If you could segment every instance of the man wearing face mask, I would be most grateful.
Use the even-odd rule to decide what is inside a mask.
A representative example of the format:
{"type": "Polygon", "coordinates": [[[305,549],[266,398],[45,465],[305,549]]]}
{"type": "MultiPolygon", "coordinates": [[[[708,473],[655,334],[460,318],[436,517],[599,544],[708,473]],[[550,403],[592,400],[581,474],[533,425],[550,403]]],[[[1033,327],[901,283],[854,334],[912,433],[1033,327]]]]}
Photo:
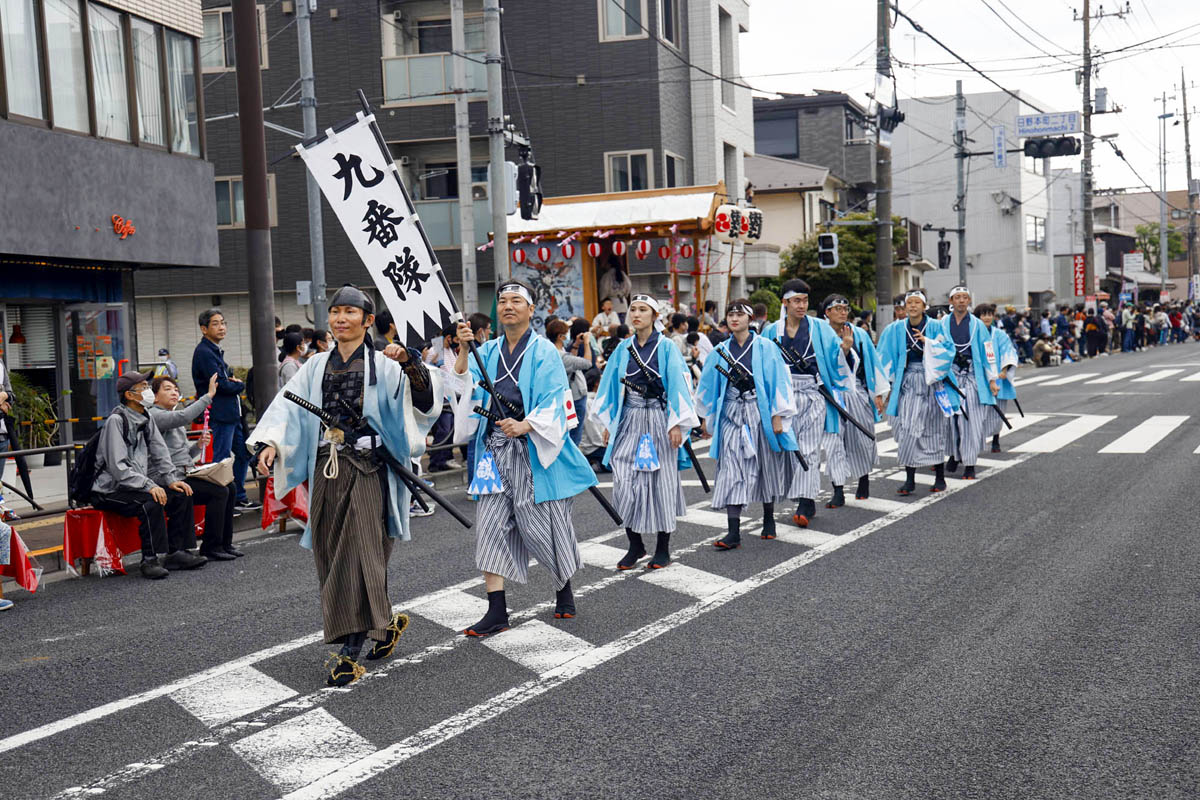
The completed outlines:
{"type": "Polygon", "coordinates": [[[92,492],[92,504],[98,509],[112,511],[138,520],[143,554],[141,572],[144,577],[155,579],[166,578],[170,569],[193,569],[207,564],[207,559],[187,551],[196,545],[193,518],[192,491],[175,465],[162,435],[146,413],[156,400],[146,375],[129,371],[117,379],[116,386],[120,402],[105,421],[96,454],[96,477],[92,492]]]}

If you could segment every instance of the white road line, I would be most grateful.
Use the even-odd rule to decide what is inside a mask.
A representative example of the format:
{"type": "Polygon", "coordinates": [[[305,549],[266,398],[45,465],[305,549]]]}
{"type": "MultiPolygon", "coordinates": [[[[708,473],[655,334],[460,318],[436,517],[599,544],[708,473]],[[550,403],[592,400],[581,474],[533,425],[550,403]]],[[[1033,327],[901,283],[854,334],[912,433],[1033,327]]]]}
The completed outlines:
{"type": "Polygon", "coordinates": [[[292,719],[261,731],[231,744],[232,749],[261,775],[283,791],[295,791],[341,768],[365,758],[377,750],[372,744],[325,710],[318,708],[292,719]]]}
{"type": "Polygon", "coordinates": [[[1095,377],[1100,373],[1077,373],[1079,374],[1070,375],[1045,382],[1041,387],[1057,386],[1064,385],[1095,377]]]}
{"type": "Polygon", "coordinates": [[[1056,373],[1050,373],[1046,374],[1039,374],[1031,376],[1027,378],[1018,379],[1013,381],[1013,387],[1019,387],[1029,385],[1049,380],[1055,377],[1056,373]]]}
{"type": "Polygon", "coordinates": [[[981,457],[977,457],[977,466],[991,468],[1001,467],[1006,463],[1004,460],[981,457]]]}
{"type": "Polygon", "coordinates": [[[180,690],[170,695],[172,699],[210,728],[216,727],[296,696],[298,692],[251,667],[247,666],[180,690]]]}
{"type": "Polygon", "coordinates": [[[593,645],[586,641],[565,631],[553,627],[539,620],[531,620],[508,630],[502,635],[485,638],[481,644],[540,675],[574,659],[593,649],[593,645]]]}
{"type": "Polygon", "coordinates": [[[1188,416],[1174,416],[1158,415],[1149,418],[1128,432],[1100,450],[1099,453],[1145,453],[1187,420],[1188,416]]]}
{"type": "Polygon", "coordinates": [[[1124,371],[1115,373],[1086,382],[1089,385],[1109,384],[1139,374],[1142,370],[1132,370],[1130,371],[1124,371]]]}
{"type": "Polygon", "coordinates": [[[889,421],[884,420],[879,422],[875,423],[874,428],[874,432],[877,434],[890,430],[892,426],[889,421]]]}
{"type": "Polygon", "coordinates": [[[593,542],[584,542],[579,544],[581,557],[585,564],[604,569],[614,569],[626,552],[618,548],[593,542]]]}
{"type": "MultiPolygon", "coordinates": [[[[314,783],[285,795],[283,800],[313,800],[337,796],[428,750],[452,739],[502,715],[613,659],[837,550],[846,545],[890,525],[964,488],[956,485],[947,491],[905,505],[904,509],[874,520],[856,529],[743,580],[729,585],[721,591],[592,650],[534,679],[501,693],[320,779],[314,783]]],[[[1016,466],[1031,456],[1006,461],[1007,467],[1016,466]]]]}
{"type": "Polygon", "coordinates": [[[1002,429],[1001,434],[1002,438],[1007,435],[1036,424],[1048,418],[1047,414],[1029,413],[1023,417],[1018,414],[1011,414],[1011,410],[1015,410],[1010,405],[1010,411],[1007,415],[1012,426],[1011,430],[1007,428],[1002,429]]]}
{"type": "MultiPolygon", "coordinates": [[[[928,486],[932,486],[936,479],[934,474],[929,472],[924,468],[918,468],[915,474],[914,480],[917,485],[928,486]]],[[[972,483],[974,481],[967,481],[947,475],[945,478],[948,486],[959,486],[972,483]]],[[[898,481],[902,482],[906,480],[906,472],[902,470],[885,476],[888,480],[898,481]]],[[[906,507],[911,504],[901,503],[906,507]]]]}
{"type": "Polygon", "coordinates": [[[410,611],[445,627],[459,631],[479,620],[488,611],[488,602],[480,597],[461,591],[447,593],[437,598],[421,604],[410,606],[410,611]]]}
{"type": "Polygon", "coordinates": [[[898,449],[898,442],[894,437],[877,443],[877,450],[880,455],[890,455],[895,453],[898,449]]]}
{"type": "Polygon", "coordinates": [[[1184,371],[1183,369],[1177,368],[1171,369],[1164,369],[1153,372],[1133,380],[1133,382],[1154,382],[1168,378],[1184,371]]]}
{"type": "Polygon", "coordinates": [[[1200,381],[1200,372],[1198,372],[1183,378],[1179,380],[1183,382],[1195,382],[1200,381]]]}
{"type": "Polygon", "coordinates": [[[907,504],[897,501],[874,497],[863,499],[847,498],[847,507],[853,507],[864,508],[868,510],[883,513],[892,513],[907,504]]]}
{"type": "Polygon", "coordinates": [[[1110,415],[1082,415],[1065,423],[1046,433],[1013,448],[1013,452],[1024,453],[1043,453],[1054,452],[1116,418],[1110,415]]]}
{"type": "Polygon", "coordinates": [[[780,541],[811,548],[819,547],[838,537],[812,529],[801,529],[787,526],[777,530],[777,536],[780,541]]]}
{"type": "Polygon", "coordinates": [[[710,596],[732,584],[732,580],[716,574],[678,563],[674,563],[664,569],[648,570],[639,577],[648,583],[700,599],[710,596]]]}
{"type": "Polygon", "coordinates": [[[703,526],[724,529],[727,527],[727,515],[724,511],[718,512],[714,511],[709,508],[689,508],[680,521],[703,526]]]}

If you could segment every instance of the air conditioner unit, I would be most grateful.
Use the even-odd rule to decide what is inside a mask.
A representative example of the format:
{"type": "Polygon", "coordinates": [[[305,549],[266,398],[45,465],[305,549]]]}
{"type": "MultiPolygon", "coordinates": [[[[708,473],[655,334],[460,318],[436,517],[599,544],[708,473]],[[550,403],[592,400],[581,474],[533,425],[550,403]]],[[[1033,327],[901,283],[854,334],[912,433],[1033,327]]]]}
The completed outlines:
{"type": "Polygon", "coordinates": [[[411,162],[409,156],[405,155],[401,155],[398,160],[399,166],[405,167],[409,166],[411,162]]]}

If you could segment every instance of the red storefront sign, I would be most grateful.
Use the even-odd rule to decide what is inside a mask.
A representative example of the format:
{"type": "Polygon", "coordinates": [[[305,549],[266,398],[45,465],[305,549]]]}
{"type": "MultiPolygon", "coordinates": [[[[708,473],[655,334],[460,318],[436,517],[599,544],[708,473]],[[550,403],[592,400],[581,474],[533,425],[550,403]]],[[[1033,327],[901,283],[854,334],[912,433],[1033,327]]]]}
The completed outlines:
{"type": "Polygon", "coordinates": [[[1086,277],[1085,272],[1085,256],[1081,254],[1073,255],[1073,273],[1074,293],[1076,297],[1081,297],[1085,296],[1085,281],[1086,277]]]}

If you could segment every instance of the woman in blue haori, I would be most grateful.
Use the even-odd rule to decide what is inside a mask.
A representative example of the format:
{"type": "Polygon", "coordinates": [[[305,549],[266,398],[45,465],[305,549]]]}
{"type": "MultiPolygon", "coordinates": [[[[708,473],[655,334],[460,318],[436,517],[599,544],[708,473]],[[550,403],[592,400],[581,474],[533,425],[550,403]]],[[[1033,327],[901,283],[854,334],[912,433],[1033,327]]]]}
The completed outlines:
{"type": "MultiPolygon", "coordinates": [[[[994,324],[997,310],[995,304],[978,304],[975,309],[975,313],[989,331],[998,369],[998,376],[996,381],[999,391],[996,395],[996,408],[1002,412],[1007,411],[1008,402],[1017,398],[1011,377],[1017,368],[1019,361],[1015,347],[1011,339],[1003,327],[994,324]]],[[[1001,453],[999,436],[1004,424],[999,414],[992,413],[990,422],[985,430],[985,438],[991,436],[991,453],[1001,453]]]]}
{"type": "MultiPolygon", "coordinates": [[[[794,457],[785,461],[788,480],[787,496],[798,504],[792,520],[800,527],[807,527],[816,514],[815,500],[820,486],[819,458],[823,441],[840,435],[841,420],[817,389],[822,384],[832,392],[846,390],[852,380],[845,354],[850,348],[833,331],[824,319],[808,315],[810,286],[802,280],[794,279],[783,284],[783,313],[779,320],[766,326],[763,336],[788,351],[794,361],[788,365],[790,390],[796,411],[790,419],[791,432],[809,469],[805,470],[794,457]]],[[[840,487],[835,485],[835,496],[840,495],[840,487]]]]}
{"type": "Polygon", "coordinates": [[[970,313],[971,293],[965,285],[952,288],[949,296],[952,312],[936,322],[937,337],[925,366],[932,372],[928,377],[941,377],[953,384],[952,390],[962,407],[945,421],[950,449],[945,469],[953,474],[960,463],[964,465],[963,479],[975,480],[975,469],[986,431],[996,416],[993,409],[999,389],[995,353],[990,333],[982,322],[970,313]]]}
{"type": "Polygon", "coordinates": [[[373,302],[356,287],[344,286],[330,299],[328,322],[338,344],[333,350],[316,354],[302,365],[264,412],[246,446],[259,447],[258,470],[263,476],[274,473],[274,491],[280,499],[306,481],[310,497],[309,519],[299,544],[313,551],[319,579],[325,642],[342,644],[341,653],[334,655],[327,685],[343,686],[363,675],[359,654],[368,637],[376,642],[365,658],[376,659],[391,655],[409,618],[392,612],[387,590],[387,562],[395,539],[409,540],[409,491],[376,453],[382,447],[403,463],[424,453],[425,438],[441,410],[441,378],[422,364],[419,354],[394,343],[377,353],[367,333],[373,321],[373,302]],[[318,417],[282,396],[290,391],[351,426],[347,404],[365,421],[347,437],[342,429],[323,429],[318,417]]]}
{"type": "Polygon", "coordinates": [[[560,352],[549,340],[534,333],[531,324],[534,309],[532,289],[520,280],[509,280],[500,286],[496,310],[504,334],[477,348],[501,402],[500,408],[484,387],[478,365],[469,355],[469,343],[475,340],[469,323],[460,321],[457,335],[461,344],[454,373],[470,383],[455,407],[455,443],[474,437],[472,480],[467,492],[478,498],[475,553],[477,566],[484,574],[489,606],[485,616],[463,632],[470,636],[488,636],[510,627],[505,596],[505,579],[526,583],[530,559],[534,558],[550,572],[556,589],[555,618],[574,618],[576,610],[570,579],[582,564],[571,517],[572,498],[597,483],[589,463],[569,436],[569,430],[579,424],[560,352]],[[485,421],[473,408],[482,406],[490,415],[485,421]]]}
{"type": "Polygon", "coordinates": [[[643,534],[657,533],[656,552],[646,567],[657,570],[670,564],[670,535],[676,528],[676,517],[686,514],[686,504],[679,476],[678,455],[684,438],[699,422],[695,411],[690,377],[678,346],[654,330],[660,307],[655,298],[640,294],[632,296],[627,317],[636,335],[622,341],[608,360],[597,393],[595,417],[605,427],[606,448],[603,463],[613,471],[613,502],[625,522],[629,549],[616,566],[622,570],[631,569],[646,553],[643,534]]]}
{"type": "Polygon", "coordinates": [[[712,436],[710,455],[717,460],[717,472],[712,501],[713,508],[727,510],[728,534],[714,544],[723,551],[739,547],[741,510],[751,502],[763,503],[762,539],[775,539],[774,502],[788,494],[788,460],[795,458],[797,444],[789,421],[795,410],[787,367],[777,346],[748,328],[754,312],[747,299],[737,299],[727,308],[726,319],[731,335],[707,357],[696,394],[696,409],[712,436]]]}

